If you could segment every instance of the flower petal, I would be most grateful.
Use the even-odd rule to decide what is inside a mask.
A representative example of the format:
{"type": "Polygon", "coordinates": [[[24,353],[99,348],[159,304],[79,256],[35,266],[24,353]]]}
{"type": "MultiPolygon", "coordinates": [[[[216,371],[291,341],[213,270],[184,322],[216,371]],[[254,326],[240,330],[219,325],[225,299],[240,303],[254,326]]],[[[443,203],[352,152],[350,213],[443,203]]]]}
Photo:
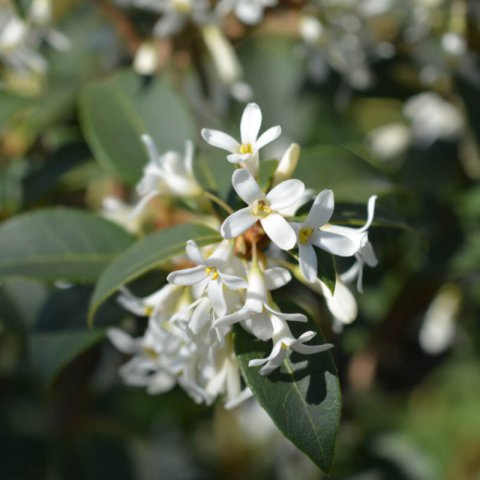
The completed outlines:
{"type": "Polygon", "coordinates": [[[107,335],[109,339],[116,348],[123,353],[130,354],[135,354],[138,350],[138,346],[136,340],[122,330],[118,328],[113,327],[108,329],[107,330],[107,335]]]}
{"type": "Polygon", "coordinates": [[[251,212],[250,208],[247,207],[242,209],[235,212],[225,219],[223,223],[220,228],[220,231],[223,238],[230,239],[234,238],[238,236],[247,230],[256,223],[257,219],[251,212]]]}
{"type": "Polygon", "coordinates": [[[184,285],[182,286],[192,285],[200,282],[206,278],[205,266],[198,266],[196,267],[173,271],[167,277],[167,281],[176,285],[184,285]]]}
{"type": "Polygon", "coordinates": [[[291,179],[280,183],[269,192],[266,197],[270,203],[271,208],[274,210],[279,210],[287,208],[298,201],[303,195],[305,188],[304,183],[296,179],[291,179]]]}
{"type": "Polygon", "coordinates": [[[223,283],[224,284],[231,290],[238,290],[247,288],[247,283],[243,278],[233,275],[223,273],[219,273],[221,279],[223,283]]]}
{"type": "Polygon", "coordinates": [[[202,298],[195,309],[192,314],[189,324],[189,329],[195,334],[199,334],[210,318],[210,314],[212,309],[212,306],[207,298],[202,298]]]}
{"type": "Polygon", "coordinates": [[[227,134],[223,132],[217,130],[209,129],[201,129],[201,134],[205,141],[211,145],[225,150],[234,153],[239,150],[240,145],[234,138],[227,134]]]}
{"type": "Polygon", "coordinates": [[[333,213],[334,207],[334,194],[332,190],[323,190],[316,197],[308,215],[304,223],[304,227],[305,226],[316,228],[320,227],[327,223],[330,219],[333,213]]]}
{"type": "Polygon", "coordinates": [[[287,313],[276,311],[273,309],[267,304],[265,304],[265,309],[267,310],[280,320],[280,326],[284,320],[291,321],[303,322],[304,323],[308,321],[307,317],[303,314],[299,313],[287,313]]]}
{"type": "Polygon", "coordinates": [[[322,292],[324,296],[329,310],[336,319],[343,324],[351,324],[355,319],[358,312],[358,307],[354,296],[347,286],[337,277],[334,294],[333,296],[328,288],[319,279],[318,282],[321,287],[322,292]]]}
{"type": "Polygon", "coordinates": [[[354,255],[357,251],[357,244],[353,242],[350,238],[332,232],[320,230],[320,231],[314,233],[311,237],[311,243],[316,246],[332,254],[346,257],[354,255]]]}
{"type": "Polygon", "coordinates": [[[312,283],[316,280],[317,276],[318,269],[317,264],[317,256],[314,247],[310,244],[306,244],[298,243],[299,255],[299,263],[302,274],[308,282],[312,283]]]}
{"type": "Polygon", "coordinates": [[[148,155],[151,162],[158,164],[158,159],[160,156],[155,144],[153,140],[150,135],[146,134],[142,134],[144,135],[141,135],[141,139],[145,146],[147,150],[148,155]]]}
{"type": "Polygon", "coordinates": [[[220,317],[226,315],[227,311],[227,306],[224,295],[223,290],[223,284],[218,280],[210,280],[207,291],[208,293],[208,297],[216,314],[220,317]]]}
{"type": "Polygon", "coordinates": [[[281,132],[282,131],[280,126],[274,126],[276,127],[272,127],[264,132],[258,139],[255,145],[255,150],[257,151],[259,150],[269,143],[270,143],[280,136],[281,132]]]}
{"type": "Polygon", "coordinates": [[[249,144],[254,145],[256,142],[260,128],[262,120],[262,115],[261,111],[259,107],[256,103],[249,103],[245,108],[242,115],[240,128],[241,132],[241,140],[243,144],[249,144]]]}
{"type": "Polygon", "coordinates": [[[264,273],[265,283],[267,290],[274,290],[280,288],[289,283],[292,277],[291,273],[286,269],[282,267],[273,267],[268,269],[264,273]]]}
{"type": "Polygon", "coordinates": [[[186,246],[186,251],[187,255],[191,261],[198,265],[204,265],[205,261],[202,254],[201,254],[200,250],[195,241],[191,240],[188,240],[186,246]]]}
{"type": "Polygon", "coordinates": [[[373,220],[375,208],[375,204],[378,197],[374,195],[369,198],[368,202],[367,211],[367,220],[364,226],[358,230],[363,232],[367,230],[370,226],[373,220]]]}
{"type": "Polygon", "coordinates": [[[246,203],[250,205],[255,201],[261,199],[265,197],[263,193],[260,189],[256,181],[250,171],[244,168],[234,171],[232,178],[232,185],[236,192],[242,200],[246,203]]]}
{"type": "Polygon", "coordinates": [[[279,214],[273,213],[264,218],[260,219],[261,224],[266,234],[280,249],[289,250],[295,246],[297,238],[293,229],[287,221],[279,214]]]}

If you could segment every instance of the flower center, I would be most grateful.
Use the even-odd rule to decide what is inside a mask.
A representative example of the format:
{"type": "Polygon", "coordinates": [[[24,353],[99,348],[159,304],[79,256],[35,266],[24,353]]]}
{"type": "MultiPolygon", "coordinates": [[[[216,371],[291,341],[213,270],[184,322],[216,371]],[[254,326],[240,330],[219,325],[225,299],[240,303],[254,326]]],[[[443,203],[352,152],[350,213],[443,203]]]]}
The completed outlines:
{"type": "Polygon", "coordinates": [[[154,361],[158,359],[159,358],[159,354],[152,348],[148,347],[144,347],[143,350],[143,351],[150,360],[154,361]]]}
{"type": "Polygon", "coordinates": [[[153,314],[154,308],[151,306],[145,306],[144,308],[144,312],[145,316],[149,317],[153,314]]]}
{"type": "Polygon", "coordinates": [[[240,154],[252,154],[254,153],[252,145],[249,143],[245,143],[240,145],[240,149],[239,150],[240,154]]]}
{"type": "Polygon", "coordinates": [[[171,0],[171,5],[173,9],[180,13],[185,14],[189,13],[191,11],[192,7],[191,0],[171,0]]]}
{"type": "Polygon", "coordinates": [[[263,218],[267,216],[272,213],[272,210],[265,200],[256,200],[253,204],[252,212],[254,216],[258,217],[263,218]]]}
{"type": "Polygon", "coordinates": [[[211,277],[212,280],[216,280],[218,279],[219,275],[217,268],[213,267],[207,267],[205,270],[206,275],[211,277]]]}
{"type": "Polygon", "coordinates": [[[300,243],[305,244],[307,244],[310,238],[314,231],[314,229],[309,227],[305,227],[299,230],[299,239],[300,243]]]}

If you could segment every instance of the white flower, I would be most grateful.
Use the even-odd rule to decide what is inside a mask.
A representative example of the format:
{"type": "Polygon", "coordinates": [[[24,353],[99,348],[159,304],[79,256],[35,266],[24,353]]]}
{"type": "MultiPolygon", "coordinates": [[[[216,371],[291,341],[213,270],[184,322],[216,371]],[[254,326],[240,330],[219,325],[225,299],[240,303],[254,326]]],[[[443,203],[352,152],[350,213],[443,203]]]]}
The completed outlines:
{"type": "Polygon", "coordinates": [[[115,223],[121,226],[131,233],[135,234],[141,232],[141,216],[133,216],[134,207],[113,196],[108,196],[103,199],[102,204],[102,209],[100,213],[102,216],[115,223]]]}
{"type": "Polygon", "coordinates": [[[355,264],[346,272],[341,275],[342,281],[349,283],[357,279],[357,291],[362,292],[363,288],[362,284],[363,280],[363,268],[365,264],[371,267],[377,266],[378,262],[373,247],[368,239],[368,230],[373,220],[376,200],[378,196],[374,195],[369,198],[367,209],[367,220],[364,226],[357,229],[349,227],[333,225],[329,224],[323,227],[326,231],[346,237],[355,245],[354,253],[356,260],[355,264]]]}
{"type": "Polygon", "coordinates": [[[229,5],[231,9],[233,7],[235,15],[237,16],[239,20],[248,25],[256,25],[262,20],[264,11],[265,8],[277,5],[278,0],[223,0],[223,4],[229,5]]]}
{"type": "Polygon", "coordinates": [[[183,196],[187,197],[200,195],[203,191],[195,178],[193,170],[193,144],[189,141],[186,142],[186,149],[184,157],[173,151],[168,151],[163,155],[160,156],[152,139],[149,135],[145,134],[140,137],[148,150],[149,162],[145,168],[142,178],[137,186],[137,193],[142,197],[135,209],[135,214],[139,214],[148,202],[155,196],[162,195],[183,196]]]}
{"type": "Polygon", "coordinates": [[[248,287],[245,305],[236,312],[218,319],[214,322],[213,327],[218,327],[241,323],[245,329],[261,340],[267,340],[271,338],[273,334],[273,330],[272,317],[275,316],[284,320],[306,322],[307,318],[302,314],[294,314],[278,312],[270,305],[268,291],[280,288],[288,283],[291,279],[291,275],[289,271],[280,267],[275,267],[262,271],[255,263],[250,269],[248,277],[248,287]]]}
{"type": "Polygon", "coordinates": [[[241,142],[239,142],[229,135],[221,131],[202,128],[201,134],[205,141],[211,145],[225,150],[231,153],[227,157],[228,161],[235,163],[244,163],[255,176],[257,172],[259,159],[258,154],[260,149],[277,138],[281,133],[281,126],[272,127],[258,137],[262,121],[262,114],[259,106],[255,103],[249,103],[244,110],[242,115],[240,128],[241,134],[241,142]]]}
{"type": "Polygon", "coordinates": [[[279,315],[272,315],[271,318],[273,326],[273,337],[272,335],[273,347],[271,352],[268,357],[261,359],[254,359],[250,360],[248,366],[251,367],[263,365],[259,372],[262,375],[268,375],[280,366],[283,361],[291,350],[295,351],[301,354],[307,355],[319,353],[333,348],[333,344],[313,345],[305,345],[305,343],[311,340],[316,336],[316,332],[310,331],[305,332],[297,339],[294,338],[286,322],[279,315]]]}
{"type": "Polygon", "coordinates": [[[346,236],[320,229],[330,220],[333,213],[334,207],[334,195],[332,190],[323,190],[316,198],[305,221],[301,224],[297,223],[291,223],[298,235],[299,264],[304,278],[309,282],[313,282],[317,277],[317,256],[314,247],[315,246],[335,255],[344,256],[350,256],[356,253],[356,245],[346,236]]]}
{"type": "Polygon", "coordinates": [[[288,208],[302,197],[305,187],[301,181],[294,179],[287,180],[274,187],[266,196],[260,189],[252,174],[246,169],[241,169],[234,172],[232,180],[233,187],[242,200],[250,206],[239,210],[230,215],[223,223],[220,230],[223,237],[229,239],[237,237],[259,221],[266,234],[280,249],[287,250],[293,248],[296,242],[296,235],[292,227],[282,215],[282,210],[288,208]]]}
{"type": "MultiPolygon", "coordinates": [[[[238,276],[225,273],[227,261],[231,253],[231,242],[222,242],[213,254],[205,260],[195,241],[189,240],[186,246],[187,255],[191,261],[198,265],[196,267],[179,270],[170,273],[167,278],[169,282],[177,285],[190,286],[198,284],[198,293],[201,295],[206,288],[207,290],[208,298],[217,315],[221,316],[227,314],[227,304],[224,293],[224,286],[232,290],[239,290],[247,287],[246,280],[238,276]]],[[[209,308],[208,304],[202,305],[202,311],[209,308]]]]}
{"type": "Polygon", "coordinates": [[[300,148],[298,144],[292,143],[289,147],[285,152],[279,162],[272,179],[272,186],[275,186],[279,183],[283,182],[291,177],[297,165],[299,159],[300,153],[300,148]]]}

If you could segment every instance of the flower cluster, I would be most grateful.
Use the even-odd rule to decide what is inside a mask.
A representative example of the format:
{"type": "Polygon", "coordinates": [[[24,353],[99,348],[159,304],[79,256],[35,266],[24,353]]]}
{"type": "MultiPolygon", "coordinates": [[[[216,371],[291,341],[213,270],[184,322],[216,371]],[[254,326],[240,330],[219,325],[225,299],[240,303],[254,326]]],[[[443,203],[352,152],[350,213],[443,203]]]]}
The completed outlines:
{"type": "Polygon", "coordinates": [[[17,74],[42,73],[46,70],[47,65],[43,57],[38,51],[41,43],[45,41],[55,48],[62,50],[69,49],[69,40],[59,32],[51,28],[52,9],[51,0],[34,0],[29,7],[26,18],[21,18],[16,11],[11,1],[7,0],[0,0],[0,60],[8,69],[17,74]]]}
{"type": "MultiPolygon", "coordinates": [[[[268,375],[280,366],[291,350],[306,356],[331,349],[332,344],[309,344],[316,334],[309,329],[296,338],[292,333],[289,322],[308,322],[304,313],[283,313],[275,302],[271,292],[288,284],[294,275],[308,286],[323,293],[337,322],[348,323],[354,319],[357,304],[346,284],[356,280],[358,290],[362,289],[363,266],[375,266],[377,261],[367,233],[373,219],[376,196],[371,197],[368,203],[368,219],[361,229],[330,224],[334,208],[334,193],[327,189],[313,196],[299,179],[290,178],[299,158],[299,146],[292,144],[281,160],[265,192],[258,183],[261,166],[260,149],[281,135],[281,128],[275,125],[259,136],[262,120],[261,109],[252,102],[245,108],[240,125],[241,137],[240,141],[221,131],[202,129],[202,136],[210,144],[228,151],[227,160],[237,166],[232,176],[232,185],[239,198],[247,205],[235,211],[218,199],[229,214],[218,226],[223,241],[201,248],[191,239],[186,244],[186,257],[189,267],[172,271],[167,278],[168,284],[147,298],[137,298],[125,288],[119,299],[122,305],[134,314],[150,317],[144,336],[134,339],[120,329],[110,329],[109,337],[117,348],[133,357],[120,371],[127,384],[144,386],[152,393],[163,392],[178,384],[188,392],[195,401],[211,404],[219,394],[225,397],[227,407],[234,406],[251,394],[248,388],[243,388],[239,367],[232,346],[232,329],[237,323],[260,341],[271,341],[272,347],[269,356],[250,360],[249,367],[260,367],[259,374],[268,375]],[[339,256],[354,258],[354,265],[337,279],[334,295],[317,276],[317,249],[339,256]],[[313,200],[306,216],[293,217],[298,209],[313,200]]],[[[184,158],[172,151],[160,156],[149,136],[142,136],[151,159],[137,188],[140,199],[134,211],[137,216],[154,195],[190,196],[203,201],[206,195],[195,178],[192,169],[193,149],[190,143],[184,158]]]]}

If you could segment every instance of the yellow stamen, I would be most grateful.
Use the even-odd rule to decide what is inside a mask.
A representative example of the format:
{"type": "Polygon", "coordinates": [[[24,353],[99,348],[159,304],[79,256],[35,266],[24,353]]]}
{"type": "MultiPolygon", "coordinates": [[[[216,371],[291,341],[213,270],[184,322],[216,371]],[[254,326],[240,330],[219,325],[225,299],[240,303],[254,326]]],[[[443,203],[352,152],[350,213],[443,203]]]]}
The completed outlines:
{"type": "Polygon", "coordinates": [[[252,154],[254,153],[252,145],[250,143],[240,144],[239,154],[252,154]]]}
{"type": "Polygon", "coordinates": [[[263,218],[267,216],[272,213],[272,210],[265,200],[256,200],[253,205],[252,212],[255,216],[263,218]]]}
{"type": "Polygon", "coordinates": [[[299,239],[300,243],[305,244],[307,244],[310,238],[314,231],[314,229],[309,227],[303,227],[299,232],[299,239]]]}
{"type": "Polygon", "coordinates": [[[173,9],[180,13],[185,14],[190,13],[190,12],[192,8],[191,1],[189,0],[171,0],[171,5],[173,9]]]}
{"type": "Polygon", "coordinates": [[[148,306],[144,307],[144,312],[145,316],[149,317],[153,314],[154,308],[151,306],[148,306]]]}
{"type": "Polygon", "coordinates": [[[145,347],[144,346],[143,351],[147,356],[150,360],[154,361],[158,359],[159,355],[155,350],[149,347],[145,347]]]}
{"type": "Polygon", "coordinates": [[[217,268],[213,267],[207,267],[205,270],[206,275],[211,277],[212,280],[216,280],[218,279],[219,275],[217,268]]]}
{"type": "Polygon", "coordinates": [[[287,350],[290,348],[283,342],[281,342],[281,347],[283,350],[287,350]]]}

